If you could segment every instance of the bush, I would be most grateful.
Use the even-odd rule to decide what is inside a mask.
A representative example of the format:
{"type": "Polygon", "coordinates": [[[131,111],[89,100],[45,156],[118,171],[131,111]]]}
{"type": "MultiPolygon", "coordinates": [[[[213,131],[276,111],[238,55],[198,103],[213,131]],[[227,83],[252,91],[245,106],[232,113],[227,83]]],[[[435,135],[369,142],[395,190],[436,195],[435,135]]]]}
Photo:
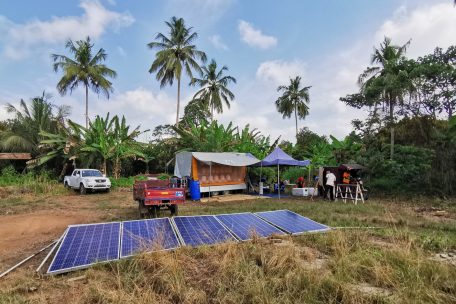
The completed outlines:
{"type": "Polygon", "coordinates": [[[17,191],[21,193],[49,194],[56,194],[64,192],[64,188],[62,184],[55,180],[50,177],[50,173],[46,171],[34,172],[29,172],[25,174],[18,174],[12,166],[8,166],[3,169],[0,178],[0,186],[4,187],[9,186],[18,188],[17,191]]]}
{"type": "Polygon", "coordinates": [[[296,183],[296,182],[299,177],[304,177],[305,180],[307,180],[308,174],[308,168],[306,167],[289,167],[282,173],[281,174],[281,180],[289,180],[291,184],[296,183]]]}

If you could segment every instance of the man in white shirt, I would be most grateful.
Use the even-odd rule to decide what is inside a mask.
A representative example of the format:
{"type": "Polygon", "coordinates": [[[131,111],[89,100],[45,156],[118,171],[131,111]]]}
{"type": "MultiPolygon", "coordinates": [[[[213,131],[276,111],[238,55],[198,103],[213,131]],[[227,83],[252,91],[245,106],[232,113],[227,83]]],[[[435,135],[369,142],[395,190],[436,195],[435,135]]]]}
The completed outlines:
{"type": "Polygon", "coordinates": [[[333,172],[327,171],[326,178],[326,184],[324,198],[326,198],[329,190],[330,194],[330,198],[332,202],[334,199],[334,189],[336,180],[336,176],[332,173],[333,172]]]}

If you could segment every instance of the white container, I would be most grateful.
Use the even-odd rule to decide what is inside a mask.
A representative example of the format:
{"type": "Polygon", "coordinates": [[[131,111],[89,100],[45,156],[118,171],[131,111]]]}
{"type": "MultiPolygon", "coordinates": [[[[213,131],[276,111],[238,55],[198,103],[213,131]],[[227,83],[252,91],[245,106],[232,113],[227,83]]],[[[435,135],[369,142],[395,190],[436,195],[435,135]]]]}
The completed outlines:
{"type": "Polygon", "coordinates": [[[292,195],[295,196],[308,196],[309,194],[309,188],[293,188],[292,191],[292,195]]]}

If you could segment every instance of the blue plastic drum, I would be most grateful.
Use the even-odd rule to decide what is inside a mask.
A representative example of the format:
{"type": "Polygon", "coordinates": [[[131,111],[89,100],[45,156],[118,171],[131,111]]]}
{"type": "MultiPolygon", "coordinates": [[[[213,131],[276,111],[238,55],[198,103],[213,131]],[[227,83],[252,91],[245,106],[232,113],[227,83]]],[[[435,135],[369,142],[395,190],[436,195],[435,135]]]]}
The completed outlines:
{"type": "Polygon", "coordinates": [[[197,201],[201,199],[200,185],[200,181],[190,180],[189,189],[190,187],[190,194],[191,200],[197,201]]]}

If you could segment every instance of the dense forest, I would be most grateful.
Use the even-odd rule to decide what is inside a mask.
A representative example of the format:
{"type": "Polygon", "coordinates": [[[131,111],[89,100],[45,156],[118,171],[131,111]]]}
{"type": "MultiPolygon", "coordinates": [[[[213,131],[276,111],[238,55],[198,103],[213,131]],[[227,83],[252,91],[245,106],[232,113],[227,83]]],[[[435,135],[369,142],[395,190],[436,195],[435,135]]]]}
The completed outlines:
{"type": "MultiPolygon", "coordinates": [[[[456,120],[454,113],[456,106],[456,47],[452,46],[445,50],[437,47],[433,53],[414,59],[406,57],[410,41],[400,47],[387,38],[374,50],[369,67],[359,73],[359,90],[339,98],[348,108],[367,109],[369,114],[366,120],[352,120],[353,131],[343,139],[318,135],[306,127],[298,129],[298,119],[304,119],[311,111],[311,86],[302,86],[301,78],[290,75],[290,83],[277,87],[281,96],[274,101],[278,112],[285,118],[294,118],[296,125],[296,143],[268,137],[267,130],[258,130],[249,126],[223,125],[214,119],[214,112],[222,113],[235,98],[229,87],[236,84],[236,79],[228,74],[228,67],[218,65],[214,58],[207,64],[207,54],[196,47],[197,33],[182,20],[174,17],[167,23],[169,34],[159,33],[148,46],[156,54],[149,70],[163,86],[177,84],[176,124],[155,126],[151,131],[152,137],[149,142],[140,142],[137,137],[146,131],[129,125],[125,118],[108,114],[91,118],[87,115],[84,127],[68,118],[72,110],[45,92],[28,100],[21,100],[18,107],[7,103],[5,110],[11,113],[11,118],[0,122],[0,152],[29,152],[34,159],[27,161],[0,160],[0,169],[4,171],[31,172],[38,175],[46,172],[59,180],[74,166],[99,168],[114,178],[152,172],[172,172],[174,153],[184,150],[215,152],[229,151],[249,152],[261,159],[277,145],[297,159],[310,159],[312,171],[322,165],[337,165],[343,163],[358,163],[367,167],[367,185],[376,192],[385,194],[394,193],[435,194],[443,196],[456,194],[456,120]],[[198,91],[179,115],[183,72],[192,80],[188,85],[198,87],[198,91]]],[[[93,43],[88,39],[74,42],[69,40],[66,46],[71,56],[52,54],[53,69],[63,77],[56,85],[60,95],[70,94],[80,86],[86,90],[86,113],[88,113],[88,90],[108,96],[112,93],[112,80],[118,75],[104,64],[108,54],[102,49],[95,51],[93,43]]],[[[284,169],[284,176],[290,178],[303,174],[299,169],[284,169]]]]}

